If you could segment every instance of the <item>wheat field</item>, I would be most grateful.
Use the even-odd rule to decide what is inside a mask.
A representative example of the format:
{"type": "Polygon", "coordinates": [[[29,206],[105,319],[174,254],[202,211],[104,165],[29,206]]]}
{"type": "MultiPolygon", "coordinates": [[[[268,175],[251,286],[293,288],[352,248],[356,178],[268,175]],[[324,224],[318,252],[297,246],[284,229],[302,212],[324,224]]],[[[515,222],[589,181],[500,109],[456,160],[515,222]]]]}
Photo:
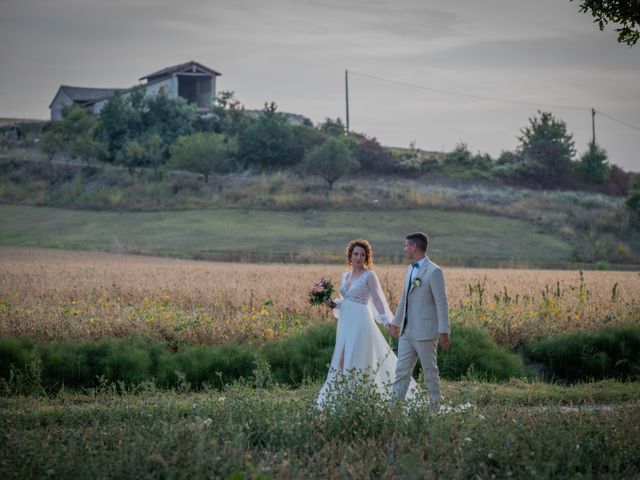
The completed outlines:
{"type": "MultiPolygon", "coordinates": [[[[137,336],[179,344],[217,344],[230,341],[259,343],[301,332],[312,323],[330,319],[330,314],[321,307],[307,305],[307,292],[318,279],[327,278],[337,284],[345,267],[337,265],[257,264],[220,263],[104,253],[1,247],[0,252],[0,336],[27,336],[42,340],[137,336]]],[[[640,323],[640,274],[636,272],[448,268],[444,265],[452,322],[477,325],[488,330],[497,342],[514,349],[530,338],[576,329],[592,330],[611,324],[640,323]]],[[[393,310],[397,303],[406,271],[403,265],[381,265],[375,267],[393,310]]]]}

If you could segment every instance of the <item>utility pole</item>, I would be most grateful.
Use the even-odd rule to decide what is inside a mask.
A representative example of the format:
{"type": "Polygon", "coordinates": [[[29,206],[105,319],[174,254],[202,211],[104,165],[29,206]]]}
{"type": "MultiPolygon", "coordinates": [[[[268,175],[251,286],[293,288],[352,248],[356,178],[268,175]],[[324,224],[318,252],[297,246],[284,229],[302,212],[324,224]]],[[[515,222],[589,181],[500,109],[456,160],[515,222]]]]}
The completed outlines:
{"type": "Polygon", "coordinates": [[[345,70],[345,89],[346,111],[346,133],[349,133],[350,126],[349,117],[349,98],[348,77],[348,70],[345,70]]]}
{"type": "Polygon", "coordinates": [[[592,108],[592,144],[595,148],[596,141],[595,128],[595,116],[596,112],[594,108],[592,108]]]}

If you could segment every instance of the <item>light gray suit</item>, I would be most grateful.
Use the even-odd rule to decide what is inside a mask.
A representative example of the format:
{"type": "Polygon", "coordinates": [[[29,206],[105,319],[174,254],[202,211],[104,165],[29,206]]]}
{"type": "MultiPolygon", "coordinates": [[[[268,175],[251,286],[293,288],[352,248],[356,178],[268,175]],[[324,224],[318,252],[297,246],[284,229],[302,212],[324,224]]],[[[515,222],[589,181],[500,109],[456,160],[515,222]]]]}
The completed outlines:
{"type": "Polygon", "coordinates": [[[392,324],[400,328],[396,374],[393,390],[396,398],[405,399],[414,366],[419,357],[424,371],[425,383],[433,401],[441,401],[439,373],[437,365],[437,349],[439,334],[444,333],[450,334],[450,326],[444,276],[439,267],[427,257],[414,276],[414,280],[409,285],[412,267],[408,267],[403,293],[392,324]]]}

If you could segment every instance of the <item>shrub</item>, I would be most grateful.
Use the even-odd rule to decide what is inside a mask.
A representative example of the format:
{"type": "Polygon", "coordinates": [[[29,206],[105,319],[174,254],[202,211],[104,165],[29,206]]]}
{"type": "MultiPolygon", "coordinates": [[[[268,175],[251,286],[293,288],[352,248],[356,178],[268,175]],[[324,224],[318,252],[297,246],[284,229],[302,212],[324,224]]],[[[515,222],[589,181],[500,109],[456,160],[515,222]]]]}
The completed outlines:
{"type": "Polygon", "coordinates": [[[452,328],[452,339],[450,347],[446,350],[439,350],[438,363],[440,374],[443,378],[458,380],[467,377],[492,381],[504,381],[514,377],[523,377],[525,373],[522,361],[518,356],[499,346],[495,343],[487,332],[476,327],[454,324],[452,328]]]}
{"type": "Polygon", "coordinates": [[[192,135],[179,137],[170,148],[171,158],[168,168],[181,169],[202,174],[207,184],[210,175],[216,173],[229,173],[236,168],[234,157],[237,146],[235,140],[227,137],[222,134],[198,132],[192,135]]]}
{"type": "Polygon", "coordinates": [[[268,344],[263,347],[263,354],[270,366],[275,380],[280,383],[285,384],[299,385],[305,380],[316,380],[323,379],[326,375],[333,351],[335,341],[336,325],[333,321],[316,325],[308,329],[305,333],[268,344]]]}
{"type": "Polygon", "coordinates": [[[305,157],[301,165],[301,171],[307,174],[316,175],[321,177],[327,182],[329,189],[333,189],[333,184],[341,177],[355,170],[361,165],[352,157],[346,142],[337,138],[330,138],[322,144],[312,149],[305,157]]]}
{"type": "Polygon", "coordinates": [[[536,340],[525,344],[524,355],[529,361],[541,362],[544,366],[546,376],[550,378],[565,380],[570,382],[611,377],[624,380],[636,379],[640,377],[640,326],[634,325],[624,325],[613,327],[608,327],[594,333],[586,332],[578,332],[562,334],[536,340]]]}
{"type": "MultiPolygon", "coordinates": [[[[269,343],[258,349],[251,345],[229,344],[213,346],[198,345],[181,347],[173,354],[165,343],[151,343],[136,338],[91,340],[79,342],[66,341],[37,344],[29,339],[0,338],[0,376],[6,380],[15,372],[24,371],[36,360],[40,362],[42,386],[49,390],[55,390],[61,387],[94,387],[103,382],[121,382],[126,385],[137,385],[146,381],[154,381],[161,388],[186,387],[198,390],[206,385],[220,387],[242,378],[248,380],[258,372],[281,384],[298,386],[305,382],[325,379],[334,347],[336,322],[325,322],[313,326],[302,334],[269,343]]],[[[458,379],[470,376],[488,380],[503,380],[524,375],[522,364],[517,357],[493,343],[488,334],[474,327],[455,326],[452,347],[440,354],[438,360],[442,376],[451,379],[458,379]]]]}
{"type": "Polygon", "coordinates": [[[157,373],[157,381],[159,386],[168,387],[177,386],[180,382],[180,375],[184,374],[184,379],[197,389],[201,388],[205,384],[220,387],[240,378],[248,379],[252,374],[255,358],[254,349],[247,345],[227,344],[219,346],[194,346],[186,347],[174,354],[164,353],[160,358],[157,373]]]}
{"type": "Polygon", "coordinates": [[[23,340],[10,337],[0,338],[0,377],[9,379],[11,368],[23,370],[34,358],[34,342],[30,340],[23,340]]]}

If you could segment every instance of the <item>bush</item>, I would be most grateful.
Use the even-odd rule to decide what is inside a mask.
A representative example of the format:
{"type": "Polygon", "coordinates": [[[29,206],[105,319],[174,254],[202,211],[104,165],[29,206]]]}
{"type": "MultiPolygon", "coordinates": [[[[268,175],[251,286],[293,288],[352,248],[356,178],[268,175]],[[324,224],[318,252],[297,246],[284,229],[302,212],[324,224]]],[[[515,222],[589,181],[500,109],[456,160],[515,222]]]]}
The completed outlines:
{"type": "Polygon", "coordinates": [[[305,380],[320,380],[325,378],[331,359],[335,342],[336,328],[335,321],[316,325],[307,330],[304,334],[290,337],[280,341],[270,343],[263,347],[263,354],[271,368],[275,380],[281,384],[299,385],[305,380]]]}
{"type": "Polygon", "coordinates": [[[516,355],[497,345],[487,332],[476,327],[454,324],[452,328],[452,338],[450,347],[446,350],[439,350],[438,363],[441,377],[454,380],[459,380],[465,378],[470,378],[494,381],[506,381],[513,377],[523,377],[525,372],[522,360],[516,355]]]}
{"type": "MultiPolygon", "coordinates": [[[[62,387],[91,388],[104,382],[111,383],[121,382],[126,385],[136,385],[153,380],[161,388],[188,388],[198,390],[206,385],[220,387],[242,378],[248,380],[256,375],[269,376],[271,380],[284,385],[298,386],[307,381],[325,380],[334,347],[336,326],[335,322],[325,322],[311,327],[305,333],[269,343],[258,349],[251,345],[228,344],[212,346],[197,345],[180,347],[177,352],[171,352],[167,344],[146,342],[137,338],[121,339],[106,338],[96,341],[36,343],[30,339],[0,338],[0,376],[6,382],[19,371],[27,371],[34,361],[39,361],[41,386],[51,391],[62,387]]],[[[522,364],[516,356],[497,346],[485,332],[473,327],[455,326],[452,347],[439,355],[438,361],[442,377],[452,379],[459,379],[471,376],[488,380],[504,380],[525,375],[522,364]]]]}
{"type": "Polygon", "coordinates": [[[56,390],[63,386],[84,388],[97,386],[102,382],[122,382],[127,385],[137,385],[146,381],[155,381],[159,386],[167,388],[177,387],[187,382],[195,389],[199,389],[205,384],[220,386],[242,377],[249,378],[253,370],[256,355],[251,347],[228,344],[220,346],[188,346],[176,353],[171,353],[165,344],[147,342],[134,338],[124,340],[107,338],[96,341],[70,342],[55,342],[39,345],[29,339],[1,338],[0,343],[0,376],[7,381],[17,372],[25,371],[36,359],[40,361],[41,369],[40,383],[48,390],[56,390]]]}
{"type": "Polygon", "coordinates": [[[576,332],[553,336],[529,342],[525,345],[524,352],[525,358],[531,361],[543,363],[546,377],[573,382],[593,379],[612,378],[624,380],[632,380],[640,378],[640,326],[632,325],[625,325],[605,328],[597,332],[576,332]]]}
{"type": "Polygon", "coordinates": [[[186,347],[174,354],[165,353],[161,356],[157,376],[158,385],[162,387],[171,387],[179,385],[181,381],[180,374],[184,374],[184,379],[197,389],[206,384],[213,386],[220,387],[240,378],[247,379],[251,377],[256,357],[255,350],[248,345],[227,344],[218,346],[194,346],[186,347]]]}
{"type": "Polygon", "coordinates": [[[10,375],[12,367],[16,369],[24,370],[27,365],[33,361],[34,357],[34,342],[30,340],[22,340],[10,337],[0,338],[0,377],[7,379],[10,375]]]}

